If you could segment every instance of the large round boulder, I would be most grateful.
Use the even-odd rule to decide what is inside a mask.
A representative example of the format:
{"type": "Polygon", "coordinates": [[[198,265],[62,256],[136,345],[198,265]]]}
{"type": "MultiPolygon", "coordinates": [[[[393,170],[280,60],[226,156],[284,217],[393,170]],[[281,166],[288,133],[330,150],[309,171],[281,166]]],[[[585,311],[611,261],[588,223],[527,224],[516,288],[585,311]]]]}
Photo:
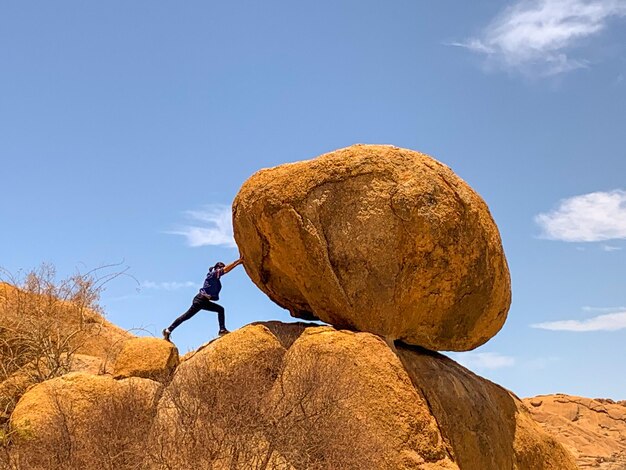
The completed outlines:
{"type": "Polygon", "coordinates": [[[511,298],[509,273],[498,230],[487,206],[480,196],[446,166],[426,155],[410,150],[380,145],[356,145],[308,160],[259,171],[245,182],[233,204],[234,237],[245,259],[245,268],[254,283],[274,301],[291,312],[294,317],[323,320],[338,327],[370,332],[433,350],[470,350],[484,343],[498,332],[505,321],[511,298]]]}

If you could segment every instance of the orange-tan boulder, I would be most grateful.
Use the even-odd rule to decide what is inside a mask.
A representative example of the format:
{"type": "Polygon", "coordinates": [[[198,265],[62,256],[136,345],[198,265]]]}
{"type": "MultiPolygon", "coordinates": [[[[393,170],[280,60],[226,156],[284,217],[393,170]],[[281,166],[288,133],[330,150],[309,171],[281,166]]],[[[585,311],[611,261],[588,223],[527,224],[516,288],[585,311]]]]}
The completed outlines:
{"type": "Polygon", "coordinates": [[[141,337],[128,340],[124,344],[113,365],[113,374],[116,379],[132,377],[140,377],[160,381],[167,381],[179,363],[179,356],[177,348],[171,343],[158,338],[146,337],[141,337]]]}
{"type": "Polygon", "coordinates": [[[523,399],[533,417],[547,431],[554,435],[557,440],[574,455],[581,468],[595,468],[605,470],[623,470],[626,466],[626,402],[616,402],[605,399],[593,399],[561,394],[540,396],[523,399]]]}
{"type": "Polygon", "coordinates": [[[50,429],[58,426],[59,420],[63,420],[74,428],[87,431],[93,423],[93,417],[100,412],[111,412],[110,406],[113,401],[122,406],[129,397],[139,400],[145,412],[153,408],[162,386],[157,382],[146,379],[134,378],[118,381],[107,375],[95,375],[83,372],[73,372],[36,385],[27,391],[19,401],[10,419],[11,428],[19,435],[27,435],[30,439],[43,437],[50,433],[50,429]]]}
{"type": "MultiPolygon", "coordinates": [[[[265,422],[262,418],[261,407],[268,391],[279,373],[285,349],[274,335],[264,325],[248,325],[225,336],[212,341],[195,352],[184,357],[162,395],[149,439],[149,447],[161,449],[155,459],[158,468],[216,468],[264,468],[261,462],[278,462],[282,458],[266,442],[263,431],[265,422]]],[[[276,464],[276,468],[290,468],[276,464]]]]}
{"type": "Polygon", "coordinates": [[[147,450],[145,444],[152,422],[157,400],[163,385],[152,380],[135,377],[118,381],[109,376],[75,372],[35,385],[24,394],[18,403],[10,419],[13,441],[10,451],[14,460],[20,462],[22,468],[37,469],[88,468],[137,468],[144,461],[147,450]]]}
{"type": "Polygon", "coordinates": [[[363,468],[411,470],[472,470],[497,469],[526,470],[575,470],[574,458],[533,420],[519,400],[508,391],[474,374],[442,355],[399,343],[391,344],[370,333],[335,330],[329,326],[270,323],[249,325],[214,341],[184,358],[167,384],[136,377],[121,380],[77,372],[32,386],[19,402],[9,422],[15,436],[11,454],[28,468],[216,468],[363,468]]]}
{"type": "Polygon", "coordinates": [[[66,373],[79,371],[94,374],[99,374],[103,366],[103,359],[97,357],[80,354],[62,354],[57,358],[53,358],[49,361],[50,358],[40,358],[40,360],[26,364],[13,373],[4,380],[0,382],[0,423],[5,422],[9,417],[15,406],[23,394],[32,386],[44,380],[66,373]],[[62,366],[57,370],[50,369],[52,365],[57,366],[62,366]]]}
{"type": "Polygon", "coordinates": [[[443,355],[396,343],[393,348],[376,335],[301,324],[292,325],[270,322],[248,326],[212,342],[182,362],[159,402],[157,418],[151,434],[150,447],[163,449],[161,465],[178,468],[203,455],[197,465],[215,468],[228,467],[239,462],[254,462],[254,466],[277,458],[298,468],[313,468],[321,454],[337,468],[388,468],[408,470],[478,470],[503,468],[518,470],[574,470],[576,466],[571,455],[533,420],[519,400],[507,390],[479,377],[443,355]]]}
{"type": "Polygon", "coordinates": [[[306,319],[320,319],[338,327],[370,332],[433,350],[470,350],[482,344],[497,333],[505,321],[511,298],[509,273],[498,231],[487,206],[480,196],[446,166],[426,155],[411,150],[379,145],[355,145],[313,159],[259,171],[246,181],[234,201],[233,216],[235,239],[245,259],[245,268],[254,283],[275,302],[290,311],[293,316],[306,319]]]}
{"type": "Polygon", "coordinates": [[[577,468],[572,455],[533,420],[523,404],[516,396],[502,387],[474,374],[470,371],[443,355],[415,347],[396,345],[398,355],[417,390],[426,400],[446,442],[450,444],[453,460],[464,470],[504,469],[525,470],[573,470],[577,468]]]}
{"type": "Polygon", "coordinates": [[[309,445],[321,436],[332,436],[332,445],[344,450],[344,464],[361,462],[368,468],[450,470],[459,468],[454,462],[435,419],[423,397],[416,390],[399,359],[383,340],[369,333],[356,333],[349,331],[337,331],[330,327],[312,327],[305,330],[289,349],[284,359],[281,380],[276,382],[268,398],[267,409],[274,417],[276,437],[280,452],[287,456],[309,445]],[[317,417],[306,429],[307,416],[317,417]],[[300,432],[293,432],[300,427],[300,432]]]}

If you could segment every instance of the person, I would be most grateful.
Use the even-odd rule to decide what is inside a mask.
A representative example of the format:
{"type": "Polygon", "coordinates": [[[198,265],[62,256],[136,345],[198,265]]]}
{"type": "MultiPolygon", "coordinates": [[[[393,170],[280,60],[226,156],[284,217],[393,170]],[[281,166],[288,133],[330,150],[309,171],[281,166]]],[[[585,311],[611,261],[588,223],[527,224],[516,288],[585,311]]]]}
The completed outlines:
{"type": "Polygon", "coordinates": [[[222,336],[230,332],[225,327],[225,312],[223,307],[212,301],[219,300],[219,293],[222,287],[220,278],[244,262],[242,257],[226,266],[223,262],[219,262],[210,268],[203,285],[199,292],[194,298],[191,307],[174,321],[170,326],[162,331],[164,340],[170,341],[170,335],[181,323],[191,318],[201,310],[206,310],[216,312],[218,316],[219,330],[218,335],[222,336]]]}

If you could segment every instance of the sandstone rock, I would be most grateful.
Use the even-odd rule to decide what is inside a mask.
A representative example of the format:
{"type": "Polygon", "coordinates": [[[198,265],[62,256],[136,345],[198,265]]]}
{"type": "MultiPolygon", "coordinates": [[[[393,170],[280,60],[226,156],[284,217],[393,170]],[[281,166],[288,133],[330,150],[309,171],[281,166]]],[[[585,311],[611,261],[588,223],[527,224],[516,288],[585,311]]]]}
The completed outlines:
{"type": "Polygon", "coordinates": [[[560,394],[555,394],[524,399],[534,419],[540,423],[545,429],[555,436],[557,440],[575,456],[580,468],[597,468],[605,470],[623,470],[626,466],[626,406],[609,400],[585,398],[560,394]]]}
{"type": "Polygon", "coordinates": [[[519,399],[505,389],[476,375],[443,355],[422,349],[397,344],[397,353],[419,393],[425,398],[446,442],[451,446],[453,458],[462,470],[504,469],[527,470],[573,470],[577,468],[572,456],[550,435],[543,431],[532,419],[519,399]]]}
{"type": "Polygon", "coordinates": [[[16,406],[10,421],[13,439],[10,449],[12,461],[20,462],[20,468],[37,469],[83,469],[104,468],[119,469],[140,468],[149,450],[145,444],[152,422],[156,405],[162,386],[158,382],[135,377],[118,381],[109,376],[99,376],[78,372],[69,374],[38,384],[27,391],[16,406]]]}
{"type": "Polygon", "coordinates": [[[179,356],[177,348],[171,343],[157,338],[143,337],[129,340],[125,342],[120,353],[117,357],[113,369],[113,374],[116,379],[132,377],[140,377],[160,381],[168,380],[179,362],[179,356]]]}
{"type": "Polygon", "coordinates": [[[252,280],[274,301],[299,318],[320,319],[338,327],[370,332],[435,350],[469,350],[482,344],[498,332],[504,323],[511,299],[509,273],[497,228],[484,201],[462,180],[443,164],[421,153],[389,146],[373,145],[355,145],[314,159],[259,171],[244,183],[234,202],[233,213],[235,239],[245,259],[245,267],[252,280]]]}
{"type": "Polygon", "coordinates": [[[86,372],[92,374],[97,375],[102,372],[103,364],[103,358],[84,354],[72,354],[70,362],[70,370],[67,372],[86,372]]]}
{"type": "Polygon", "coordinates": [[[213,369],[218,370],[235,369],[239,366],[255,362],[268,365],[274,364],[282,358],[285,349],[267,327],[262,324],[254,324],[245,326],[211,342],[203,346],[193,353],[185,356],[177,370],[174,379],[175,384],[185,380],[188,374],[192,374],[198,371],[213,369]]]}

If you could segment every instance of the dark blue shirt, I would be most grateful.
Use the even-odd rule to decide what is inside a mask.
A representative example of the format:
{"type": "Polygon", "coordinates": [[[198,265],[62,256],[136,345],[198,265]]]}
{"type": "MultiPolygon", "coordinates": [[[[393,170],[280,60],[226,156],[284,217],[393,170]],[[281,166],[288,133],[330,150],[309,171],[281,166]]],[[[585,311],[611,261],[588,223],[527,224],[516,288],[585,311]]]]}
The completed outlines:
{"type": "Polygon", "coordinates": [[[224,268],[210,268],[203,285],[199,292],[204,295],[210,296],[211,300],[219,300],[219,293],[222,287],[221,283],[220,278],[224,273],[224,268]]]}

